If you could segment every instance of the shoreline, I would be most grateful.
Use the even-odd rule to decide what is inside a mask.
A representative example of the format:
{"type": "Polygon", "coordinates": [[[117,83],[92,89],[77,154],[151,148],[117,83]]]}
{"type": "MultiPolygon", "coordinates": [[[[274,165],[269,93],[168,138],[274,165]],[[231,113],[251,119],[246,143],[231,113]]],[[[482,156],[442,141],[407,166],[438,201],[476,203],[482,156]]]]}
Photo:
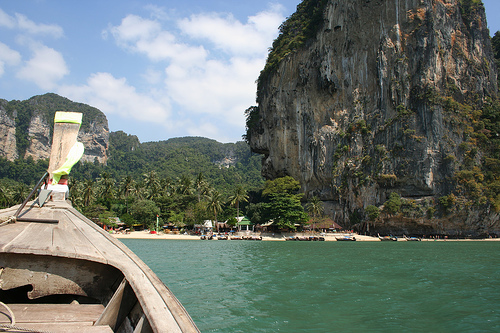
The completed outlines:
{"type": "MultiPolygon", "coordinates": [[[[118,239],[153,239],[176,240],[201,240],[199,235],[171,234],[152,234],[148,232],[136,231],[127,234],[121,233],[110,233],[110,235],[118,239]]],[[[378,237],[369,236],[347,233],[338,233],[336,234],[328,234],[324,236],[325,241],[336,241],[336,237],[349,236],[354,236],[357,241],[380,241],[378,237]]],[[[424,238],[420,241],[500,241],[500,238],[476,239],[434,239],[424,238]]],[[[285,241],[285,237],[274,237],[265,235],[267,236],[262,236],[262,241],[285,241]]],[[[405,238],[398,238],[398,241],[407,241],[405,238]]],[[[307,234],[302,236],[307,237],[307,234]]]]}

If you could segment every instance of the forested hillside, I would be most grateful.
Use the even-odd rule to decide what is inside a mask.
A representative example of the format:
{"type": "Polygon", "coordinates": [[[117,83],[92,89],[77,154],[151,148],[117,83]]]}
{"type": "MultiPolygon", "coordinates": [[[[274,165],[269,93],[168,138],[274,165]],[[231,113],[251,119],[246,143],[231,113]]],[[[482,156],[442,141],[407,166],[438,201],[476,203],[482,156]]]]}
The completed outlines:
{"type": "MultiPolygon", "coordinates": [[[[74,166],[70,176],[70,186],[71,198],[75,207],[91,218],[98,218],[106,223],[109,217],[118,216],[128,224],[141,223],[147,224],[155,220],[156,214],[160,215],[163,222],[170,221],[183,224],[191,224],[207,218],[213,218],[213,209],[219,214],[219,218],[226,219],[236,214],[235,199],[242,197],[244,203],[248,197],[247,191],[260,191],[264,184],[260,171],[260,155],[252,154],[247,144],[243,142],[223,144],[210,139],[195,137],[177,138],[159,142],[140,143],[137,137],[119,131],[110,134],[109,158],[107,165],[99,163],[81,162],[74,166]],[[207,208],[210,202],[216,206],[211,210],[207,208]]],[[[19,203],[24,199],[33,185],[44,173],[48,165],[47,160],[19,159],[10,162],[5,158],[0,158],[0,205],[4,207],[19,203]]]]}
{"type": "Polygon", "coordinates": [[[251,153],[247,143],[241,142],[223,144],[211,139],[196,137],[173,138],[166,141],[139,143],[135,136],[129,136],[122,132],[111,133],[110,140],[110,158],[107,168],[111,176],[118,179],[128,175],[138,179],[145,173],[155,170],[160,178],[169,178],[174,179],[183,175],[194,177],[201,173],[212,185],[223,193],[227,192],[236,185],[241,185],[249,189],[261,186],[263,181],[260,172],[261,156],[251,153]]]}
{"type": "MultiPolygon", "coordinates": [[[[137,137],[120,131],[111,133],[110,137],[109,158],[107,165],[97,163],[79,162],[72,170],[71,177],[72,181],[96,180],[104,173],[117,182],[130,175],[137,183],[142,181],[144,174],[155,171],[160,179],[167,178],[173,181],[181,177],[189,177],[193,179],[201,173],[207,182],[222,193],[228,193],[236,185],[240,185],[247,189],[262,187],[263,180],[260,174],[260,155],[252,154],[247,144],[242,142],[224,144],[210,139],[196,137],[176,138],[165,141],[140,143],[137,137]]],[[[0,176],[3,191],[10,191],[14,188],[31,186],[42,176],[48,165],[46,160],[35,161],[31,158],[26,159],[18,159],[12,162],[0,157],[0,176]]]]}

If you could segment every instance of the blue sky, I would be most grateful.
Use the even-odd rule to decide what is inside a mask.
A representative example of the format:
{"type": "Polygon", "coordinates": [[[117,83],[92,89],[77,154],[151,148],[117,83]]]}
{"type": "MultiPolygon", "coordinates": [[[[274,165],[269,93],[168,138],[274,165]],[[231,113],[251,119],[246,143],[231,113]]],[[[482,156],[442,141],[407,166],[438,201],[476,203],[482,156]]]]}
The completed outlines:
{"type": "MultiPolygon", "coordinates": [[[[25,0],[10,1],[2,0],[0,4],[0,98],[11,100],[22,100],[51,91],[75,101],[95,106],[106,114],[111,132],[121,130],[138,136],[141,142],[165,140],[172,137],[187,136],[204,136],[223,142],[234,142],[241,139],[244,129],[244,110],[255,103],[256,89],[255,81],[264,65],[268,50],[278,33],[278,27],[294,10],[301,0],[257,0],[251,1],[219,0],[150,1],[132,0],[91,0],[81,1],[25,0]]],[[[490,33],[500,30],[500,0],[484,0],[490,33]]]]}

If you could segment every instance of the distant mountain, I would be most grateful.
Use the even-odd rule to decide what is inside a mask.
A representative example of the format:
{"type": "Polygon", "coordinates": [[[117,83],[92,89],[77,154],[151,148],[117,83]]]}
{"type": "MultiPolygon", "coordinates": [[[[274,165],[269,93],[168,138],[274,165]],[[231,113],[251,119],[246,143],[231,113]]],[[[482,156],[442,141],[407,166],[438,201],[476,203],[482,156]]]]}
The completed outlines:
{"type": "Polygon", "coordinates": [[[150,171],[156,171],[159,177],[175,179],[182,176],[194,177],[201,173],[211,185],[223,192],[227,192],[236,184],[240,184],[249,189],[262,185],[263,179],[260,174],[261,156],[251,153],[249,146],[244,142],[230,143],[224,144],[207,138],[195,137],[176,138],[165,141],[140,143],[139,139],[122,131],[109,133],[107,117],[100,110],[85,104],[75,102],[55,94],[50,93],[40,96],[36,96],[24,101],[8,101],[0,98],[0,178],[12,180],[27,184],[34,183],[43,173],[46,166],[45,160],[49,158],[52,136],[54,115],[56,111],[78,111],[84,114],[83,121],[78,140],[85,144],[85,154],[81,162],[74,167],[71,175],[75,180],[96,179],[105,172],[119,182],[124,176],[131,176],[137,180],[142,180],[144,174],[150,171]]]}
{"type": "Polygon", "coordinates": [[[173,179],[185,175],[195,178],[200,172],[215,187],[222,191],[226,191],[238,184],[242,184],[247,188],[261,187],[263,179],[260,174],[261,156],[251,153],[249,146],[245,142],[229,143],[224,144],[211,139],[199,137],[189,137],[173,138],[165,141],[140,143],[136,136],[119,131],[110,133],[110,142],[109,157],[106,169],[115,179],[123,178],[128,175],[132,176],[136,179],[142,179],[144,173],[155,170],[160,178],[169,178],[173,179]]]}
{"type": "Polygon", "coordinates": [[[34,160],[45,159],[49,157],[52,138],[53,123],[55,112],[60,111],[74,111],[84,113],[81,129],[79,133],[78,140],[84,144],[85,148],[84,161],[92,161],[96,160],[104,164],[107,160],[107,154],[109,135],[108,123],[105,115],[98,109],[82,103],[77,103],[53,93],[43,94],[24,101],[15,100],[11,101],[0,99],[0,156],[4,157],[11,161],[20,158],[32,157],[34,160]]]}

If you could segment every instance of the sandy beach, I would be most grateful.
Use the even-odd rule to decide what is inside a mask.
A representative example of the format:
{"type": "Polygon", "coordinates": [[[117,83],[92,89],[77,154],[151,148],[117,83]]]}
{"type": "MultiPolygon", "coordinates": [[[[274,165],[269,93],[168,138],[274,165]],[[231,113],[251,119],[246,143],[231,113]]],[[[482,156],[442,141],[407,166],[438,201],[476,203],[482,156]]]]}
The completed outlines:
{"type": "MultiPolygon", "coordinates": [[[[150,239],[193,240],[201,240],[199,235],[171,234],[166,234],[162,233],[158,234],[152,234],[148,232],[144,231],[135,231],[127,234],[123,233],[116,233],[110,234],[116,238],[125,239],[150,239]]],[[[366,236],[349,233],[338,233],[334,234],[326,234],[324,237],[326,241],[336,241],[336,237],[348,236],[350,235],[356,237],[356,241],[380,241],[377,237],[366,236]]],[[[285,236],[280,236],[262,235],[262,240],[265,241],[285,241],[285,240],[285,236]]],[[[286,236],[286,237],[291,236],[306,237],[311,236],[308,234],[291,234],[286,236]]],[[[254,234],[252,236],[258,236],[260,235],[254,234]]]]}
{"type": "MultiPolygon", "coordinates": [[[[111,235],[119,239],[157,239],[180,240],[201,240],[199,235],[173,234],[167,234],[163,233],[157,234],[152,234],[146,231],[136,231],[127,234],[123,233],[112,233],[111,235]]],[[[324,235],[325,241],[336,241],[336,237],[349,236],[354,236],[357,241],[380,241],[378,237],[367,236],[350,233],[336,233],[334,234],[328,234],[324,235]]],[[[491,238],[489,239],[422,239],[422,241],[500,241],[500,238],[491,238]]],[[[285,236],[280,236],[262,235],[262,241],[285,241],[285,236]]],[[[291,234],[286,236],[286,237],[290,236],[307,237],[311,235],[305,234],[291,234]]],[[[407,241],[403,238],[398,238],[398,241],[407,241]]]]}

